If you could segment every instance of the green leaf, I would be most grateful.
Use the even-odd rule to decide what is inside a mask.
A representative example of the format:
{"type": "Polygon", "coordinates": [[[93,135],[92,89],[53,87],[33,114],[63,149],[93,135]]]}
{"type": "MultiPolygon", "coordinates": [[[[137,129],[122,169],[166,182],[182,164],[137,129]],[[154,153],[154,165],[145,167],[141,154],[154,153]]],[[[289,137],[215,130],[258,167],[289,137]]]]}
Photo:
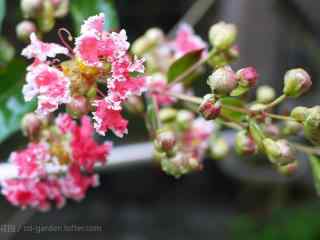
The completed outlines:
{"type": "Polygon", "coordinates": [[[224,116],[229,118],[235,121],[240,122],[246,117],[246,114],[239,112],[234,111],[224,108],[223,105],[230,106],[240,107],[244,107],[244,105],[243,101],[237,98],[233,97],[224,97],[220,99],[220,100],[222,104],[221,114],[224,116]]]}
{"type": "Polygon", "coordinates": [[[6,1],[4,0],[0,0],[0,31],[1,33],[3,19],[4,19],[6,11],[6,1]]]}
{"type": "Polygon", "coordinates": [[[318,195],[320,195],[320,158],[313,155],[310,155],[309,158],[310,158],[310,162],[312,170],[314,182],[316,190],[318,195]]]}
{"type": "Polygon", "coordinates": [[[169,68],[167,75],[168,84],[169,83],[173,81],[178,77],[184,73],[186,71],[193,65],[199,61],[201,57],[203,50],[197,50],[186,54],[178,59],[174,62],[173,62],[169,68]]]}
{"type": "Polygon", "coordinates": [[[1,89],[0,94],[0,143],[4,141],[8,137],[19,129],[21,120],[24,114],[28,112],[33,110],[35,106],[35,102],[30,102],[26,103],[23,98],[22,93],[23,78],[25,73],[26,65],[21,59],[15,59],[10,62],[7,68],[1,70],[0,75],[0,85],[1,89]]]}
{"type": "Polygon", "coordinates": [[[117,14],[113,0],[74,0],[72,1],[71,2],[71,13],[76,31],[78,33],[80,32],[80,28],[83,23],[84,20],[91,16],[96,15],[102,12],[103,13],[105,14],[105,30],[108,31],[118,29],[119,27],[118,17],[117,14]]]}
{"type": "Polygon", "coordinates": [[[250,88],[246,86],[241,86],[240,84],[237,88],[232,91],[230,95],[235,97],[240,96],[247,92],[248,92],[248,91],[250,88]]]}
{"type": "Polygon", "coordinates": [[[156,131],[159,129],[160,125],[158,113],[156,103],[154,98],[148,97],[147,100],[147,104],[146,119],[146,125],[151,135],[155,135],[156,131]]]}
{"type": "Polygon", "coordinates": [[[257,145],[260,151],[264,151],[263,141],[265,137],[263,131],[260,126],[255,120],[251,120],[250,122],[249,120],[249,130],[251,135],[254,140],[254,141],[257,145]]]}

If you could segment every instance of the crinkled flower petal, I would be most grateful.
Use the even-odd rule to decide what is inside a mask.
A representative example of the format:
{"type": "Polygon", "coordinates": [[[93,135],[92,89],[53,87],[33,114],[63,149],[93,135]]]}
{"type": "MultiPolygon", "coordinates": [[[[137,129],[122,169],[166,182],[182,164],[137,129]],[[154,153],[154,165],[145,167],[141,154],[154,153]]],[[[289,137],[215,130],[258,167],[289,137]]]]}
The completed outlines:
{"type": "Polygon", "coordinates": [[[84,23],[81,27],[81,34],[85,34],[88,32],[94,31],[93,32],[101,34],[103,32],[105,21],[105,17],[103,13],[100,13],[100,14],[93,16],[89,17],[84,23]]]}

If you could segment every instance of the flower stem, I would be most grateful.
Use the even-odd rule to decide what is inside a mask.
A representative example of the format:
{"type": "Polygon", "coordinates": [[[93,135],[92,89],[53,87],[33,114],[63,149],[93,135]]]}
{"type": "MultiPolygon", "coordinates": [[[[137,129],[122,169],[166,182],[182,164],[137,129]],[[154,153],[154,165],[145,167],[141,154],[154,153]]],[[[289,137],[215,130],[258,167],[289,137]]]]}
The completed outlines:
{"type": "Polygon", "coordinates": [[[277,98],[272,102],[266,105],[261,109],[259,109],[259,111],[264,110],[266,110],[276,106],[285,100],[287,96],[283,94],[277,98]]]}
{"type": "Polygon", "coordinates": [[[320,156],[320,149],[318,148],[307,146],[297,143],[294,143],[290,142],[290,144],[298,150],[307,154],[317,155],[320,156]]]}
{"type": "Polygon", "coordinates": [[[266,111],[266,115],[270,117],[270,118],[279,119],[277,120],[292,121],[296,121],[294,118],[287,116],[275,114],[267,113],[266,111]]]}
{"type": "Polygon", "coordinates": [[[178,99],[192,103],[197,104],[198,104],[198,105],[202,103],[202,98],[197,97],[193,96],[191,96],[183,94],[170,93],[167,95],[169,95],[178,99]]]}

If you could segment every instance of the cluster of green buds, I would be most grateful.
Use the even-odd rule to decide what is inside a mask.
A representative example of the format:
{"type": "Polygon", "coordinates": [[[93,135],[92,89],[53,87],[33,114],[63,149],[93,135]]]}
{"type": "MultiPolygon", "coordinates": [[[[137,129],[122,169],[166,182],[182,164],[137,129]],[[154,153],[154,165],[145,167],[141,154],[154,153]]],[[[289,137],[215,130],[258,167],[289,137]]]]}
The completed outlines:
{"type": "Polygon", "coordinates": [[[55,24],[56,19],[64,17],[67,15],[69,8],[69,0],[21,0],[20,4],[23,15],[25,19],[16,25],[16,33],[18,38],[23,41],[27,42],[31,33],[36,32],[40,34],[48,32],[52,30],[55,24]]]}

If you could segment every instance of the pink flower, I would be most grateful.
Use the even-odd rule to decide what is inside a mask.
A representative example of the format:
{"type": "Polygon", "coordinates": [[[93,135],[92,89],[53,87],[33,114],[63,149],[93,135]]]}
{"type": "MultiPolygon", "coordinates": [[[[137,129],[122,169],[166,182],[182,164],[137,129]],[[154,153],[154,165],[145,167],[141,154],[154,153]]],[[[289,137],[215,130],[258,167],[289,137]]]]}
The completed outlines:
{"type": "Polygon", "coordinates": [[[189,52],[202,49],[206,49],[207,45],[199,36],[195,35],[193,30],[191,26],[185,23],[180,25],[177,31],[176,37],[172,43],[172,47],[176,52],[176,57],[179,57],[184,55],[189,52]]]}
{"type": "Polygon", "coordinates": [[[56,126],[60,129],[61,132],[65,134],[66,133],[73,131],[75,129],[76,125],[75,121],[73,121],[73,120],[69,114],[59,114],[55,121],[56,126]]]}
{"type": "Polygon", "coordinates": [[[101,13],[98,15],[92,16],[87,19],[81,27],[81,34],[84,34],[88,32],[93,31],[101,34],[103,32],[105,21],[105,17],[103,13],[101,13]]]}
{"type": "Polygon", "coordinates": [[[183,88],[182,84],[179,83],[169,87],[166,80],[165,76],[164,76],[160,74],[156,74],[149,78],[147,84],[148,91],[152,96],[156,97],[157,103],[162,106],[165,106],[173,104],[176,102],[176,99],[170,96],[170,93],[181,93],[183,92],[183,88]]]}
{"type": "Polygon", "coordinates": [[[112,145],[109,141],[103,144],[97,144],[93,138],[94,130],[91,124],[89,117],[85,116],[81,120],[81,126],[77,126],[73,128],[72,135],[71,145],[72,153],[72,157],[74,162],[85,168],[88,172],[92,172],[95,164],[98,163],[105,164],[107,160],[107,156],[108,156],[111,150],[112,145]]]}
{"type": "Polygon", "coordinates": [[[45,144],[38,143],[40,144],[29,144],[29,146],[25,149],[19,152],[13,152],[10,156],[10,162],[11,162],[17,166],[19,175],[22,178],[29,178],[42,177],[46,175],[45,166],[46,162],[50,160],[50,156],[48,148],[45,144]]]}
{"type": "Polygon", "coordinates": [[[77,164],[72,164],[74,165],[71,165],[67,174],[65,177],[58,180],[61,192],[65,197],[75,200],[79,201],[83,199],[85,197],[86,193],[90,187],[95,187],[99,185],[98,176],[99,175],[92,175],[86,176],[81,173],[80,168],[77,164]]]}
{"type": "Polygon", "coordinates": [[[113,106],[109,103],[107,99],[103,99],[105,100],[100,100],[96,102],[96,112],[93,113],[95,122],[94,126],[97,132],[101,134],[101,135],[105,135],[105,134],[109,129],[113,131],[115,135],[119,137],[123,137],[123,135],[127,133],[127,129],[128,121],[121,116],[121,107],[119,106],[113,106]]]}
{"type": "Polygon", "coordinates": [[[70,101],[69,94],[69,86],[70,82],[68,78],[64,76],[62,72],[55,68],[49,66],[45,64],[40,64],[27,73],[26,79],[27,83],[23,86],[23,93],[26,101],[29,101],[36,96],[38,96],[38,107],[37,112],[43,115],[45,115],[56,110],[59,104],[66,103],[70,101]]]}
{"type": "Polygon", "coordinates": [[[58,44],[50,43],[45,43],[39,40],[36,35],[35,33],[31,33],[30,37],[31,43],[25,48],[23,50],[21,54],[27,58],[29,59],[34,58],[39,60],[42,62],[46,61],[48,57],[53,58],[58,54],[61,54],[68,55],[68,49],[58,44]]]}

